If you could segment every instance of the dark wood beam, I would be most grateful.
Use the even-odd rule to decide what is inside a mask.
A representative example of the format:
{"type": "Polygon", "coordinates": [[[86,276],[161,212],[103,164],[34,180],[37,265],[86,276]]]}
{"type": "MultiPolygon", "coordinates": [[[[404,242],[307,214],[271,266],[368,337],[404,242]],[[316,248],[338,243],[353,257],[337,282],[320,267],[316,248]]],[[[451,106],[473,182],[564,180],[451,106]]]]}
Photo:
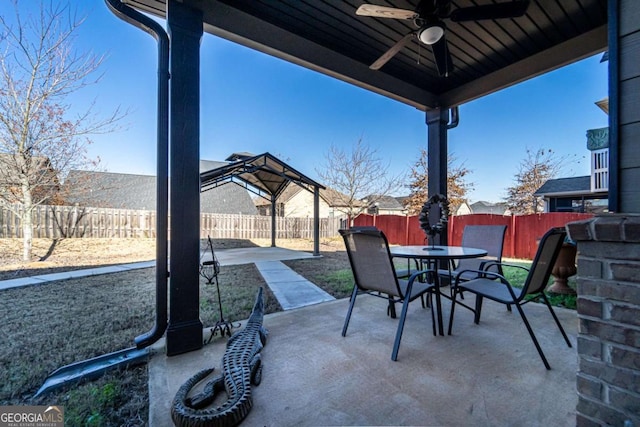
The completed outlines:
{"type": "Polygon", "coordinates": [[[606,50],[608,38],[606,25],[559,44],[551,48],[513,64],[493,73],[480,78],[461,86],[441,95],[438,101],[442,109],[460,105],[478,98],[557,69],[606,50]]]}
{"type": "MultiPolygon", "coordinates": [[[[428,129],[428,198],[436,194],[441,194],[447,197],[447,177],[448,139],[449,109],[437,109],[435,110],[426,112],[426,121],[428,129]]],[[[434,224],[439,221],[440,213],[434,208],[430,213],[430,223],[434,224]]],[[[443,245],[447,245],[447,233],[445,232],[436,236],[436,242],[443,245]]]]}

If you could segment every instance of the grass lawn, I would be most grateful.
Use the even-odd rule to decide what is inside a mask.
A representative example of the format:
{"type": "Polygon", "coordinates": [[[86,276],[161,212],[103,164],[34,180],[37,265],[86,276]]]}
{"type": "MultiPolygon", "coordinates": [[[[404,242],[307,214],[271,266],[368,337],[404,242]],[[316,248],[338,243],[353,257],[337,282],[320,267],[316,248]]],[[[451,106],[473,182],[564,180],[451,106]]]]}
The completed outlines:
{"type": "MultiPolygon", "coordinates": [[[[328,267],[317,269],[317,260],[301,260],[285,261],[287,265],[325,290],[337,298],[349,297],[353,288],[353,277],[349,263],[345,252],[337,252],[323,255],[329,260],[328,267]]],[[[573,309],[576,309],[576,295],[561,295],[546,292],[546,293],[552,305],[573,309]]],[[[515,286],[520,283],[524,283],[528,271],[521,268],[507,267],[504,270],[506,279],[515,286]]],[[[524,260],[510,260],[504,262],[526,268],[530,267],[532,261],[524,260]]],[[[575,277],[569,278],[569,286],[576,289],[575,277]]],[[[406,268],[406,261],[401,260],[395,268],[406,268]]],[[[550,283],[554,280],[552,276],[550,283]]]]}
{"type": "MultiPolygon", "coordinates": [[[[134,346],[133,338],[151,329],[154,317],[155,280],[154,269],[143,269],[130,272],[74,279],[0,291],[0,318],[5,320],[0,332],[0,338],[3,344],[0,348],[0,405],[60,405],[65,407],[65,426],[146,426],[148,418],[148,378],[146,365],[126,370],[109,372],[98,380],[76,384],[34,399],[32,397],[50,372],[64,365],[134,346]]],[[[225,267],[219,276],[225,319],[232,320],[246,319],[249,315],[259,286],[265,284],[253,264],[225,267]]],[[[206,285],[203,278],[201,282],[201,319],[205,325],[214,325],[219,316],[215,286],[206,285]]],[[[275,298],[265,287],[266,313],[281,310],[275,298]]]]}

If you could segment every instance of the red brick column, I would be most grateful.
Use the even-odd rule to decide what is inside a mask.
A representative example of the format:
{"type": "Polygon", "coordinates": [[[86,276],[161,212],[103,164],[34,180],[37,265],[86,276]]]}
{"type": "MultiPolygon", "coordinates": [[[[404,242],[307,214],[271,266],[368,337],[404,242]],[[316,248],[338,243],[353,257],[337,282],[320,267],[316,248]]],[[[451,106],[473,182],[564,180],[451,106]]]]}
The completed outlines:
{"type": "Polygon", "coordinates": [[[629,420],[634,426],[640,426],[640,215],[606,214],[589,220],[570,223],[567,227],[570,238],[577,242],[578,252],[578,264],[577,282],[579,327],[578,344],[579,368],[577,375],[577,390],[579,399],[577,409],[577,426],[622,425],[629,420]]]}

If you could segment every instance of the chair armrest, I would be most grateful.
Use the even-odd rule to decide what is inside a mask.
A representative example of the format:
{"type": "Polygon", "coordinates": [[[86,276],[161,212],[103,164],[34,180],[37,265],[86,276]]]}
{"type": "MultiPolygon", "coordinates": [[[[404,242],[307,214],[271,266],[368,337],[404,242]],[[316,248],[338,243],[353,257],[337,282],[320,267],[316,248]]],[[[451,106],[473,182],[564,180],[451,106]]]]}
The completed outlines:
{"type": "Polygon", "coordinates": [[[493,267],[497,267],[499,273],[502,274],[503,268],[504,267],[516,268],[524,270],[528,272],[531,269],[529,268],[521,265],[505,263],[497,261],[488,261],[482,263],[482,270],[487,271],[493,267]]]}
{"type": "Polygon", "coordinates": [[[436,271],[432,269],[426,269],[428,270],[423,270],[415,272],[408,278],[409,283],[411,283],[421,276],[424,275],[437,274],[437,271],[436,271]]]}
{"type": "Polygon", "coordinates": [[[462,274],[468,272],[475,273],[481,278],[485,278],[493,280],[496,279],[500,279],[500,282],[504,283],[511,286],[506,278],[501,274],[492,272],[485,270],[477,270],[469,269],[467,270],[463,270],[459,272],[456,276],[456,280],[454,286],[458,286],[460,282],[460,278],[462,274]]]}
{"type": "MultiPolygon", "coordinates": [[[[513,291],[513,287],[507,279],[502,274],[491,272],[484,270],[462,270],[459,274],[453,287],[458,287],[460,282],[459,277],[464,271],[478,273],[483,276],[479,279],[489,279],[491,280],[500,279],[500,281],[494,283],[498,284],[499,283],[505,285],[514,301],[516,301],[517,297],[513,291]]],[[[462,282],[462,288],[464,288],[464,283],[470,283],[474,280],[462,282]]],[[[513,265],[515,267],[520,267],[526,270],[526,268],[521,266],[517,266],[513,265]]]]}
{"type": "Polygon", "coordinates": [[[521,265],[505,263],[497,261],[489,261],[485,263],[484,262],[485,268],[485,269],[489,268],[495,265],[501,267],[510,267],[519,268],[529,272],[529,268],[521,265]]]}
{"type": "Polygon", "coordinates": [[[393,267],[397,277],[409,280],[408,279],[413,272],[420,270],[420,266],[417,259],[413,259],[415,266],[413,269],[410,264],[411,264],[412,258],[395,257],[391,256],[392,262],[393,267]],[[396,264],[396,260],[404,260],[405,258],[407,261],[407,267],[405,268],[400,267],[396,264]]]}
{"type": "Polygon", "coordinates": [[[501,263],[497,261],[491,260],[487,260],[480,263],[479,269],[467,269],[456,272],[455,277],[456,283],[458,283],[462,274],[467,273],[475,273],[479,277],[486,277],[486,273],[491,273],[489,270],[493,267],[497,266],[497,270],[495,274],[501,275],[503,272],[501,268],[501,263]]]}

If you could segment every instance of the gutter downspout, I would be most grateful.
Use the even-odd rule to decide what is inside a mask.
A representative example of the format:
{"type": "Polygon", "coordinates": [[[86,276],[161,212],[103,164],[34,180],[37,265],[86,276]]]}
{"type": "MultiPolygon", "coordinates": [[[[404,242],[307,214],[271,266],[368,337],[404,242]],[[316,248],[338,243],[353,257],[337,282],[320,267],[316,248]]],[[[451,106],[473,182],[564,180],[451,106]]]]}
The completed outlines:
{"type": "Polygon", "coordinates": [[[136,347],[140,349],[148,346],[159,340],[163,336],[168,324],[168,289],[167,282],[169,277],[167,256],[168,252],[168,157],[169,111],[168,107],[169,99],[169,38],[165,30],[155,21],[123,3],[119,0],[105,0],[106,5],[114,15],[126,22],[146,32],[155,38],[158,43],[158,79],[157,92],[158,96],[157,115],[157,144],[156,231],[156,311],[155,323],[152,330],[135,338],[136,347]]]}
{"type": "Polygon", "coordinates": [[[459,123],[459,108],[460,107],[456,106],[449,110],[451,115],[450,116],[450,121],[446,126],[447,130],[449,130],[457,127],[459,123]]]}
{"type": "MultiPolygon", "coordinates": [[[[446,126],[447,132],[452,129],[456,128],[459,124],[459,107],[455,106],[449,110],[450,118],[449,122],[446,126]]],[[[454,227],[447,224],[447,242],[453,241],[453,236],[452,231],[454,227]]],[[[451,216],[451,222],[453,222],[453,216],[451,216]]],[[[447,170],[448,168],[448,162],[447,164],[447,170]]]]}

